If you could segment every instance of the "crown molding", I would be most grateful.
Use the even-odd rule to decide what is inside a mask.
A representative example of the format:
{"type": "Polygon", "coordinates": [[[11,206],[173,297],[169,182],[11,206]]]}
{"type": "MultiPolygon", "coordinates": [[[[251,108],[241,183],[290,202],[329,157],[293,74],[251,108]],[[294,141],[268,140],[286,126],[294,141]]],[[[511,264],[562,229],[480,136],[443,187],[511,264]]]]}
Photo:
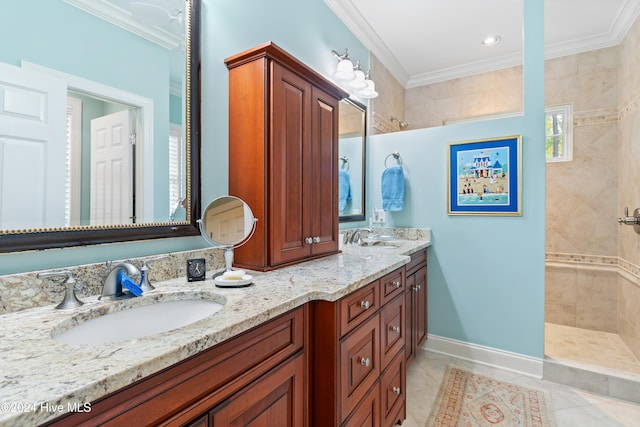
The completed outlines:
{"type": "Polygon", "coordinates": [[[157,27],[143,24],[138,21],[127,11],[105,0],[62,0],[66,3],[137,35],[165,48],[171,50],[181,45],[183,41],[181,37],[164,30],[157,27]]]}
{"type": "MultiPolygon", "coordinates": [[[[502,69],[522,65],[522,52],[507,56],[445,68],[422,74],[409,75],[390,50],[359,12],[350,0],[323,0],[331,9],[352,32],[380,61],[398,81],[406,89],[502,69]]],[[[565,42],[545,45],[545,60],[619,45],[622,41],[635,21],[640,15],[640,4],[627,0],[624,4],[608,32],[565,42]]]]}
{"type": "Polygon", "coordinates": [[[409,80],[409,76],[404,68],[395,57],[391,51],[354,6],[350,0],[324,0],[325,4],[330,8],[355,36],[359,40],[378,58],[395,78],[399,81],[402,86],[405,86],[409,80]]]}

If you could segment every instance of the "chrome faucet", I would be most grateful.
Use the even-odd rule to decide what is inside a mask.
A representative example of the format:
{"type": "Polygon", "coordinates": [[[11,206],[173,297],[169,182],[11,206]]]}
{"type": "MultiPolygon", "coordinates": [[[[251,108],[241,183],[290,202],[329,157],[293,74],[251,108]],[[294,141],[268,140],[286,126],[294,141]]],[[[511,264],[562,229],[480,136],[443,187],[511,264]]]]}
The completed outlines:
{"type": "Polygon", "coordinates": [[[111,262],[107,262],[107,267],[108,271],[103,283],[102,295],[98,298],[101,300],[111,300],[125,298],[131,295],[129,294],[125,294],[122,290],[122,285],[118,279],[118,273],[122,270],[126,270],[127,275],[139,275],[140,271],[137,267],[127,262],[119,263],[112,267],[111,266],[111,262]]]}
{"type": "Polygon", "coordinates": [[[373,231],[371,228],[367,227],[362,227],[364,228],[359,228],[353,231],[351,238],[350,243],[355,243],[360,244],[361,242],[361,237],[360,235],[362,231],[367,231],[368,233],[372,233],[373,231]]]}

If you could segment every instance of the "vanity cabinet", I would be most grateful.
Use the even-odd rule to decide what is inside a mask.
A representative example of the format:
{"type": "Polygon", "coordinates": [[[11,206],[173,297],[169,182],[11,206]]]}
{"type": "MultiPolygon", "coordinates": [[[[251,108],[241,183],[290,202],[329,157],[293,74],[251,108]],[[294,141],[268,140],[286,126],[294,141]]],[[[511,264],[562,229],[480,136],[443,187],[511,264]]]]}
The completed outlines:
{"type": "Polygon", "coordinates": [[[338,102],[348,94],[274,44],[267,43],[225,59],[229,74],[229,193],[242,199],[250,206],[258,220],[255,233],[247,243],[235,250],[235,266],[264,271],[309,259],[338,252],[338,102]]]}
{"type": "Polygon", "coordinates": [[[411,260],[406,266],[407,273],[406,278],[406,354],[407,364],[411,363],[415,358],[419,350],[427,338],[427,253],[425,248],[411,255],[411,260]]]}
{"type": "Polygon", "coordinates": [[[261,423],[255,425],[302,426],[306,424],[305,405],[305,360],[306,354],[304,348],[307,309],[305,305],[214,347],[200,353],[92,403],[91,412],[66,414],[49,424],[57,426],[94,425],[117,426],[168,425],[183,425],[204,427],[249,425],[248,421],[256,412],[261,414],[261,423]]]}
{"type": "Polygon", "coordinates": [[[321,301],[312,302],[310,310],[310,391],[311,425],[316,426],[381,426],[392,425],[406,417],[405,396],[405,293],[405,271],[403,267],[355,291],[349,295],[333,303],[321,301]]]}

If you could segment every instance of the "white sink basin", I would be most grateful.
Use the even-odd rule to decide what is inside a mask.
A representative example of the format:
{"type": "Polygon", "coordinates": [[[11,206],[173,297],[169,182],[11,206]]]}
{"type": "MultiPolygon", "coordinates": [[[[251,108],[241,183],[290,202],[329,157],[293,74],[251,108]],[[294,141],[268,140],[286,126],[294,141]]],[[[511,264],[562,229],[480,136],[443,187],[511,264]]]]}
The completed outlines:
{"type": "Polygon", "coordinates": [[[135,307],[100,316],[74,326],[60,333],[53,332],[53,339],[59,342],[76,345],[83,344],[101,344],[142,338],[182,327],[198,321],[212,315],[225,306],[221,303],[202,299],[187,299],[183,300],[162,301],[135,307]]]}

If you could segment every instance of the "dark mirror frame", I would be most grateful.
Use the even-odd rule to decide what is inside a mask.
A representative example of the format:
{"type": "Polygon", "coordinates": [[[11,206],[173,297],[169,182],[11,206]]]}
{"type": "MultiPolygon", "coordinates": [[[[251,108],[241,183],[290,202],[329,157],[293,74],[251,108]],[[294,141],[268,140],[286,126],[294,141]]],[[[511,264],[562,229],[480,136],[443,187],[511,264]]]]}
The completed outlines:
{"type": "Polygon", "coordinates": [[[361,158],[362,166],[362,214],[357,214],[339,215],[339,223],[362,221],[366,220],[366,161],[368,129],[367,128],[368,124],[367,119],[367,107],[363,104],[350,98],[345,98],[340,101],[345,102],[350,104],[357,109],[361,110],[362,114],[362,160],[361,158]]]}
{"type": "Polygon", "coordinates": [[[26,230],[14,233],[3,233],[0,229],[0,253],[48,249],[162,238],[193,236],[200,235],[197,221],[201,213],[200,146],[200,84],[201,64],[200,41],[201,27],[200,22],[201,0],[186,0],[189,16],[185,21],[186,35],[186,87],[189,89],[186,94],[186,104],[185,131],[187,170],[186,182],[187,194],[187,221],[179,223],[155,223],[135,225],[66,228],[35,230],[26,230]]]}

